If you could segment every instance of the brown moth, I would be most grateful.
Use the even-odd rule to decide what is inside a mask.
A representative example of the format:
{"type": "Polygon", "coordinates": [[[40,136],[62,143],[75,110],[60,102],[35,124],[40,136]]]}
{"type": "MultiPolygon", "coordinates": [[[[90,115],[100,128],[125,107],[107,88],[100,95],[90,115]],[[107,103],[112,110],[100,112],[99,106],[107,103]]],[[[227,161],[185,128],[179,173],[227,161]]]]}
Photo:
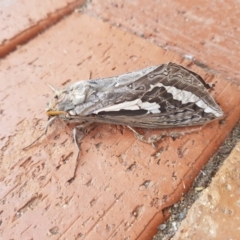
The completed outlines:
{"type": "MultiPolygon", "coordinates": [[[[67,122],[75,123],[74,134],[74,139],[78,149],[78,159],[80,154],[80,147],[77,141],[77,129],[83,129],[88,125],[95,122],[100,123],[108,123],[113,124],[126,125],[136,133],[132,127],[158,129],[176,127],[182,127],[198,125],[202,125],[220,118],[225,114],[208,92],[208,86],[199,75],[183,67],[173,63],[170,63],[161,65],[149,67],[142,70],[128,73],[113,77],[97,79],[93,80],[79,81],[65,88],[58,90],[51,87],[55,94],[53,99],[50,102],[46,111],[50,119],[43,134],[35,141],[30,146],[46,133],[49,125],[57,118],[67,122]]],[[[74,175],[70,182],[75,178],[77,165],[77,162],[74,175]]]]}

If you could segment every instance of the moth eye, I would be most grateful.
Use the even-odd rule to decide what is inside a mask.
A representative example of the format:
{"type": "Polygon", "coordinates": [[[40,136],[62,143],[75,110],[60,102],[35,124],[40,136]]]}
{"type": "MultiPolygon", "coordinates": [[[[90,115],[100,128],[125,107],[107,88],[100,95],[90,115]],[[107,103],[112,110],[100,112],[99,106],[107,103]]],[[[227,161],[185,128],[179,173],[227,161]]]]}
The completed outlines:
{"type": "Polygon", "coordinates": [[[63,95],[61,94],[59,95],[55,95],[54,98],[57,102],[59,102],[63,99],[63,95]]]}

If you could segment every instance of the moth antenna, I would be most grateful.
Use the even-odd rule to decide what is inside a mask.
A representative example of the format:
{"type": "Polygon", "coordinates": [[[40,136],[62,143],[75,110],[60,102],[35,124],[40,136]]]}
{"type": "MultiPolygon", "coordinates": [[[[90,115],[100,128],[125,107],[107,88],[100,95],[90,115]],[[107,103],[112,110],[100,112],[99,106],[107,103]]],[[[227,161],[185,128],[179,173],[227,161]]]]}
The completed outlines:
{"type": "Polygon", "coordinates": [[[58,91],[56,88],[49,84],[45,84],[55,93],[59,92],[58,91]]]}

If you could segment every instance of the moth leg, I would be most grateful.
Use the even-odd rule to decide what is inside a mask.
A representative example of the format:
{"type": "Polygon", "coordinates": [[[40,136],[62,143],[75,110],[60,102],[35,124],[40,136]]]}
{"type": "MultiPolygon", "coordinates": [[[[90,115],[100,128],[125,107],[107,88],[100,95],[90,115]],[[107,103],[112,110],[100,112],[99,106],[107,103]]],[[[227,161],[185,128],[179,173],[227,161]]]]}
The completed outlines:
{"type": "MultiPolygon", "coordinates": [[[[78,166],[79,162],[79,157],[81,153],[81,149],[80,145],[82,145],[78,142],[77,135],[77,130],[76,126],[73,130],[73,136],[74,142],[77,147],[78,152],[77,155],[75,163],[74,171],[72,179],[71,177],[67,182],[69,183],[72,183],[75,179],[78,166]]],[[[85,135],[83,135],[81,140],[83,139],[85,135]]]]}
{"type": "Polygon", "coordinates": [[[137,139],[141,141],[146,142],[146,141],[145,137],[137,132],[136,130],[129,126],[127,126],[134,134],[134,135],[137,139]]]}
{"type": "Polygon", "coordinates": [[[81,140],[85,137],[87,133],[85,128],[93,122],[88,122],[74,127],[73,132],[73,139],[78,151],[76,159],[75,164],[74,170],[73,177],[71,178],[67,181],[69,184],[73,182],[74,181],[76,177],[76,173],[78,168],[79,162],[80,159],[79,159],[81,152],[81,140]],[[81,132],[83,133],[80,138],[79,140],[78,138],[78,130],[82,130],[81,132]]]}
{"type": "Polygon", "coordinates": [[[143,135],[139,134],[136,130],[129,126],[127,126],[134,134],[137,139],[143,142],[150,144],[152,144],[152,145],[155,149],[157,146],[156,147],[157,142],[163,138],[163,135],[154,135],[146,139],[147,138],[143,135]]]}
{"type": "Polygon", "coordinates": [[[53,117],[48,121],[44,131],[39,137],[30,144],[22,149],[25,150],[29,148],[42,138],[42,136],[46,135],[47,133],[47,131],[49,127],[54,121],[57,117],[55,117],[57,116],[53,117]]]}

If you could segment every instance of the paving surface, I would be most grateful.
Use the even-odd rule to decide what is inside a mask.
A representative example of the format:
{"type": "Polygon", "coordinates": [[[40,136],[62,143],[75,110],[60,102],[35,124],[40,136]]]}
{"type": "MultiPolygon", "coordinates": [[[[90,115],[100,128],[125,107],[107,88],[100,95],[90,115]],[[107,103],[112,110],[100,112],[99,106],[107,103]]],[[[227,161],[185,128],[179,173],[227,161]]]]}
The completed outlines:
{"type": "Polygon", "coordinates": [[[35,0],[31,1],[21,0],[16,1],[10,0],[4,0],[0,2],[0,16],[1,22],[0,29],[1,33],[0,38],[0,57],[4,57],[10,52],[16,49],[18,46],[28,42],[30,40],[49,27],[60,20],[65,16],[78,9],[84,4],[84,0],[66,1],[68,0],[48,1],[45,0],[40,2],[35,0]]]}
{"type": "Polygon", "coordinates": [[[205,189],[200,197],[190,209],[186,218],[179,229],[173,240],[198,239],[239,239],[240,233],[240,229],[239,225],[240,219],[240,201],[239,180],[240,172],[239,168],[240,160],[240,143],[238,143],[219,171],[213,179],[211,185],[206,189],[205,189]]]}
{"type": "MultiPolygon", "coordinates": [[[[170,216],[162,210],[177,202],[189,188],[204,165],[217,150],[239,119],[240,113],[240,95],[238,61],[238,36],[237,19],[228,20],[223,26],[215,11],[211,12],[217,2],[211,3],[210,12],[206,13],[206,6],[200,1],[193,7],[183,1],[180,7],[174,0],[165,5],[155,4],[159,1],[151,1],[147,7],[143,1],[133,1],[130,5],[116,1],[114,5],[106,1],[92,1],[81,11],[76,11],[29,42],[0,60],[1,102],[0,137],[1,141],[0,218],[0,234],[3,239],[44,239],[48,237],[55,239],[151,239],[157,230],[157,226],[170,216]],[[154,148],[137,140],[129,130],[120,126],[106,125],[95,125],[90,127],[88,136],[83,140],[81,160],[75,181],[69,185],[66,181],[72,176],[77,152],[73,143],[71,127],[59,122],[51,127],[47,136],[27,151],[21,150],[42,132],[47,121],[44,111],[46,103],[52,97],[47,83],[59,88],[80,79],[97,78],[115,75],[170,61],[176,62],[198,73],[209,83],[214,83],[215,87],[211,93],[225,112],[226,118],[222,122],[215,121],[197,130],[188,128],[180,130],[184,135],[176,139],[166,138],[154,148]],[[192,29],[202,29],[194,23],[208,23],[209,30],[202,31],[198,38],[206,40],[207,44],[198,44],[192,40],[196,33],[189,34],[190,25],[182,27],[181,17],[187,14],[192,29]],[[221,40],[229,37],[230,33],[223,30],[232,30],[234,44],[221,46],[226,41],[213,41],[210,47],[210,32],[215,36],[221,35],[221,40]],[[192,63],[190,55],[196,57],[194,61],[199,64],[201,59],[210,69],[202,68],[192,63]],[[152,34],[157,17],[159,27],[164,26],[156,37],[152,34]],[[166,40],[171,38],[170,51],[159,47],[166,40]],[[177,14],[168,14],[159,18],[159,7],[164,13],[181,11],[177,14]],[[213,24],[218,22],[220,31],[214,31],[213,24]],[[212,21],[206,21],[206,14],[211,17],[212,21]],[[188,55],[187,59],[182,58],[179,54],[188,55]],[[182,31],[174,31],[173,25],[182,31]],[[145,14],[138,14],[141,9],[145,14]],[[163,19],[168,19],[168,26],[163,19]],[[143,17],[138,20],[135,16],[143,17]]],[[[19,1],[3,1],[5,4],[0,16],[2,21],[8,11],[17,15],[16,24],[8,25],[6,20],[1,31],[6,32],[2,37],[2,51],[6,53],[14,37],[36,26],[39,21],[49,15],[61,11],[70,3],[63,1],[49,7],[48,1],[42,1],[42,7],[38,8],[19,1]],[[33,10],[38,12],[36,19],[26,23],[26,13],[30,20],[33,10]]],[[[223,9],[223,16],[233,9],[233,2],[228,2],[223,9]]],[[[239,178],[232,181],[239,187],[239,178]]]]}
{"type": "MultiPolygon", "coordinates": [[[[164,210],[171,213],[169,218],[165,222],[158,226],[159,232],[152,238],[155,240],[166,240],[171,239],[177,233],[178,238],[182,236],[181,231],[186,239],[202,239],[201,228],[204,222],[202,219],[209,213],[210,218],[212,214],[212,219],[215,225],[218,225],[218,228],[221,228],[222,220],[223,216],[220,207],[215,210],[213,216],[208,204],[206,204],[197,210],[197,208],[195,214],[190,210],[197,204],[199,204],[202,194],[205,194],[204,188],[214,189],[215,192],[221,189],[222,185],[219,180],[219,185],[216,180],[213,188],[211,184],[213,178],[220,169],[221,172],[221,168],[224,163],[225,170],[229,161],[225,161],[226,159],[239,141],[240,137],[240,122],[238,124],[225,140],[215,155],[209,159],[208,163],[202,168],[201,172],[195,180],[189,191],[179,201],[169,208],[164,210]],[[196,214],[195,221],[188,225],[185,223],[185,228],[182,232],[183,227],[180,225],[185,221],[189,223],[196,214]],[[181,230],[177,231],[180,226],[181,230]],[[188,214],[188,211],[193,214],[188,214]],[[202,217],[196,217],[200,215],[202,217]]],[[[221,235],[216,232],[218,237],[211,236],[211,234],[205,236],[204,239],[228,239],[228,236],[232,236],[236,233],[235,224],[240,223],[237,221],[232,224],[230,220],[224,224],[223,229],[226,231],[221,235]],[[228,229],[225,229],[227,225],[228,229]]],[[[236,202],[232,201],[229,198],[228,205],[224,207],[236,207],[236,202]]],[[[227,196],[224,191],[219,191],[219,198],[227,199],[227,196]],[[220,194],[223,193],[223,196],[220,194]]],[[[231,181],[238,185],[238,179],[235,174],[231,181]]],[[[237,186],[233,194],[239,197],[237,186]]],[[[211,223],[208,226],[209,231],[211,231],[211,223]]],[[[206,231],[207,224],[206,223],[204,231],[206,231]]],[[[235,240],[239,238],[231,238],[235,240]]]]}
{"type": "Polygon", "coordinates": [[[239,1],[234,0],[224,1],[220,2],[216,0],[210,2],[202,0],[194,1],[194,5],[191,1],[183,0],[174,0],[163,2],[159,0],[155,1],[148,1],[140,0],[130,1],[118,0],[114,1],[92,0],[88,7],[88,13],[93,15],[147,39],[148,41],[152,41],[166,49],[171,49],[184,56],[193,60],[202,67],[210,68],[215,73],[220,73],[226,78],[236,81],[240,84],[240,73],[238,63],[240,59],[238,52],[240,52],[239,37],[240,39],[239,18],[240,12],[239,1]]]}

